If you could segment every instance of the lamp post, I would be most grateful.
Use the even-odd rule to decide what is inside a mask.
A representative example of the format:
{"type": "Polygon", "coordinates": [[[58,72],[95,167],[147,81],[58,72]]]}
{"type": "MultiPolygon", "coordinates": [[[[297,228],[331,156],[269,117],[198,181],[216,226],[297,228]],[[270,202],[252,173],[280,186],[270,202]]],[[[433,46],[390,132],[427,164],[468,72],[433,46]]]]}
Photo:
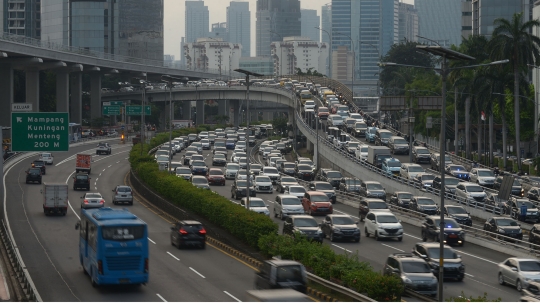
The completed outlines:
{"type": "Polygon", "coordinates": [[[271,30],[269,30],[267,31],[273,34],[277,35],[281,38],[280,47],[280,51],[279,66],[279,71],[277,71],[276,76],[281,75],[283,74],[282,70],[283,54],[283,36],[280,34],[271,30]]]}
{"type": "MultiPolygon", "coordinates": [[[[170,76],[165,75],[161,77],[161,80],[166,83],[169,88],[169,143],[169,154],[168,169],[170,174],[171,165],[172,145],[172,130],[173,126],[172,122],[173,118],[172,94],[173,82],[175,80],[185,83],[187,82],[188,78],[186,77],[181,78],[177,78],[170,76]]],[[[144,107],[142,110],[144,111],[144,107]]]]}
{"type": "MultiPolygon", "coordinates": [[[[247,88],[246,93],[246,114],[247,112],[246,122],[247,134],[245,139],[247,149],[249,146],[249,142],[250,120],[250,102],[249,95],[250,89],[249,91],[250,84],[249,77],[252,76],[258,77],[262,77],[264,75],[241,69],[235,69],[235,71],[244,74],[246,77],[246,84],[247,88]]],[[[250,193],[251,187],[250,189],[251,184],[250,179],[251,176],[250,171],[250,157],[248,156],[246,160],[246,167],[247,183],[246,206],[248,210],[250,207],[250,193]]]]}
{"type": "Polygon", "coordinates": [[[141,120],[140,127],[141,135],[140,139],[141,147],[141,151],[140,155],[142,156],[143,154],[143,150],[145,135],[144,111],[145,101],[145,94],[147,81],[139,78],[133,78],[137,80],[138,80],[141,87],[142,96],[141,99],[141,120]]]}
{"type": "Polygon", "coordinates": [[[319,27],[315,27],[315,28],[321,30],[319,31],[323,31],[328,35],[330,43],[330,47],[329,56],[330,56],[329,61],[329,76],[331,79],[332,73],[332,36],[328,31],[323,29],[319,27]]]}
{"type": "MultiPolygon", "coordinates": [[[[442,80],[442,85],[441,94],[442,98],[441,119],[440,142],[440,156],[443,161],[445,156],[446,126],[446,81],[449,72],[453,70],[479,67],[505,63],[509,62],[509,60],[496,61],[491,63],[457,67],[455,68],[449,68],[448,65],[447,60],[473,60],[476,58],[439,46],[417,45],[416,48],[423,51],[442,57],[441,68],[401,64],[386,62],[381,62],[380,66],[399,66],[420,68],[436,70],[440,73],[442,80]]],[[[439,270],[438,301],[443,301],[444,260],[444,220],[445,216],[443,211],[444,207],[445,189],[445,166],[441,164],[440,171],[441,184],[440,197],[440,221],[439,226],[440,230],[439,237],[440,241],[439,270]]]]}
{"type": "Polygon", "coordinates": [[[353,102],[354,96],[354,81],[356,62],[355,47],[353,39],[348,35],[338,32],[333,32],[336,34],[344,36],[350,39],[352,45],[353,61],[352,71],[351,76],[352,76],[351,81],[352,81],[351,86],[351,103],[355,103],[353,102]]]}

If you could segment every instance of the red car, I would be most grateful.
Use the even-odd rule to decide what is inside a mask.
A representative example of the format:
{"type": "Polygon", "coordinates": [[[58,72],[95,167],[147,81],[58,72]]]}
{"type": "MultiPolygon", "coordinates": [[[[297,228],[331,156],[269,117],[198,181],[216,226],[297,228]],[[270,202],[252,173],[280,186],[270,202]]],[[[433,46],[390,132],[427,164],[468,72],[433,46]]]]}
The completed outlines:
{"type": "Polygon", "coordinates": [[[221,169],[216,168],[212,168],[207,172],[206,177],[208,180],[209,185],[225,185],[225,178],[224,174],[221,169]]]}
{"type": "Polygon", "coordinates": [[[320,107],[318,110],[318,114],[319,118],[323,119],[327,119],[329,115],[329,111],[328,109],[324,107],[320,107]]]}
{"type": "Polygon", "coordinates": [[[307,191],[302,199],[302,204],[305,212],[309,214],[309,215],[324,214],[324,215],[333,213],[333,209],[332,204],[329,199],[327,195],[323,192],[317,191],[307,191]]]}

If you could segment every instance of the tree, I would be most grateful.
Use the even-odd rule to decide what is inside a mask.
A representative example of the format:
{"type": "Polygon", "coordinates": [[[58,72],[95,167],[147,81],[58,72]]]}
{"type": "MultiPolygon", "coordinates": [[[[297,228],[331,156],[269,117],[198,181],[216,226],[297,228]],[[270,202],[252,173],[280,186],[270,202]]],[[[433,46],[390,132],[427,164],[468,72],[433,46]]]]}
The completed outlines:
{"type": "Polygon", "coordinates": [[[303,76],[313,76],[322,77],[326,76],[316,70],[313,71],[313,68],[309,68],[305,71],[307,72],[301,72],[303,71],[299,68],[296,68],[296,75],[303,76]]]}
{"type": "Polygon", "coordinates": [[[524,77],[527,71],[527,64],[533,64],[540,61],[540,38],[532,34],[535,28],[540,26],[540,21],[534,20],[523,22],[523,13],[515,13],[510,21],[503,18],[499,18],[494,21],[495,28],[492,34],[492,38],[490,42],[491,55],[494,60],[499,60],[508,59],[513,69],[514,83],[514,112],[515,134],[518,168],[521,172],[520,137],[519,87],[520,77],[524,77]]]}
{"type": "Polygon", "coordinates": [[[473,297],[471,296],[467,298],[463,291],[462,291],[460,296],[456,297],[451,297],[446,299],[447,302],[500,302],[501,298],[500,297],[496,299],[492,300],[488,299],[487,297],[487,293],[484,292],[483,296],[473,297]]]}
{"type": "Polygon", "coordinates": [[[288,124],[287,126],[288,120],[288,118],[286,117],[277,117],[279,118],[275,118],[272,122],[272,125],[275,131],[275,132],[279,133],[283,135],[284,133],[286,136],[288,129],[288,124]]]}

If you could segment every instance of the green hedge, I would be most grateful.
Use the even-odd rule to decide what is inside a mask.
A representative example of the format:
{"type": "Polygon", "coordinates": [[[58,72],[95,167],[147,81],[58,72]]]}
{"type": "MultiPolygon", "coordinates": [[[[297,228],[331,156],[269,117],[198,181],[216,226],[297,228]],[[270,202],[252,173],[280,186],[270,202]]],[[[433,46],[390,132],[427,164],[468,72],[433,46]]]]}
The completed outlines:
{"type": "MultiPolygon", "coordinates": [[[[141,155],[141,144],[135,144],[130,153],[130,161],[132,168],[143,182],[148,185],[151,189],[176,205],[193,212],[207,219],[218,226],[225,229],[240,240],[255,248],[259,248],[266,256],[274,256],[279,255],[283,258],[297,260],[306,266],[312,273],[324,278],[332,280],[379,301],[399,301],[403,290],[402,282],[399,278],[392,276],[384,276],[374,271],[368,263],[360,262],[357,256],[336,254],[329,246],[308,241],[304,238],[294,239],[288,236],[278,235],[278,226],[271,219],[264,215],[249,211],[232,203],[228,199],[210,191],[194,187],[187,181],[159,170],[157,165],[148,151],[155,146],[168,141],[168,133],[161,133],[154,137],[149,144],[145,144],[141,155]]],[[[181,136],[200,131],[204,126],[197,128],[185,128],[173,131],[173,137],[181,136]]]]}
{"type": "Polygon", "coordinates": [[[289,259],[299,261],[314,274],[328,280],[332,280],[352,289],[357,292],[365,294],[369,297],[377,301],[400,301],[403,290],[403,286],[402,282],[398,277],[392,276],[386,276],[374,271],[368,263],[359,261],[358,255],[349,255],[337,254],[327,245],[322,245],[309,241],[304,237],[299,237],[279,236],[275,234],[270,234],[259,238],[259,247],[260,251],[270,257],[275,256],[279,256],[283,259],[289,259]]]}

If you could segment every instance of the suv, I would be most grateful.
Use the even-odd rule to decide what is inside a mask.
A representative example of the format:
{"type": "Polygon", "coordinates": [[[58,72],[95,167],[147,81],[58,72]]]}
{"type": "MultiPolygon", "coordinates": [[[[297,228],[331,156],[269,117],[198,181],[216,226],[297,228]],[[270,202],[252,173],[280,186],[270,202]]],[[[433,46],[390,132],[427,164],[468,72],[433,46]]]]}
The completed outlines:
{"type": "Polygon", "coordinates": [[[477,184],[468,182],[460,182],[456,187],[455,194],[457,198],[460,198],[470,203],[474,204],[478,201],[479,202],[483,202],[486,200],[487,196],[485,192],[482,187],[477,184]]]}
{"type": "Polygon", "coordinates": [[[89,175],[85,173],[78,173],[72,178],[74,179],[73,188],[75,190],[81,188],[88,190],[90,190],[90,179],[91,179],[89,175]]]}
{"type": "MultiPolygon", "coordinates": [[[[455,195],[456,188],[459,183],[463,181],[461,180],[453,177],[447,176],[445,176],[445,195],[446,197],[455,195]]],[[[438,175],[436,175],[433,181],[433,188],[436,189],[440,190],[441,188],[441,177],[438,175]]]]}
{"type": "Polygon", "coordinates": [[[388,141],[388,147],[389,147],[392,154],[397,154],[399,153],[408,155],[410,151],[409,150],[409,143],[403,138],[399,136],[391,136],[388,141]]]}
{"type": "Polygon", "coordinates": [[[300,200],[295,195],[289,195],[283,194],[281,195],[277,195],[273,204],[273,209],[274,217],[278,217],[283,220],[287,217],[293,215],[304,215],[304,210],[300,200]]]}
{"type": "MultiPolygon", "coordinates": [[[[465,275],[465,267],[461,260],[461,256],[456,253],[451,247],[444,245],[443,251],[444,267],[443,273],[445,278],[454,279],[458,281],[462,281],[465,275]]],[[[424,243],[420,242],[415,245],[412,251],[413,254],[425,260],[431,268],[436,277],[439,277],[440,244],[436,243],[424,243]]]]}
{"type": "Polygon", "coordinates": [[[390,204],[393,204],[397,206],[405,208],[409,208],[409,204],[411,199],[413,196],[413,194],[409,192],[401,191],[396,191],[391,195],[390,200],[390,204]]]}
{"type": "Polygon", "coordinates": [[[284,260],[265,260],[256,275],[255,280],[255,289],[271,289],[290,288],[302,293],[306,293],[307,289],[307,277],[306,270],[302,264],[296,261],[284,260]]]}
{"type": "Polygon", "coordinates": [[[380,199],[372,198],[364,198],[360,201],[359,210],[359,217],[360,221],[364,221],[365,218],[367,214],[371,211],[379,211],[390,212],[390,210],[386,202],[380,199]]]}
{"type": "Polygon", "coordinates": [[[339,185],[343,177],[341,173],[341,172],[333,170],[327,169],[321,169],[321,172],[318,179],[321,181],[325,181],[329,183],[335,188],[339,188],[339,185]]]}
{"type": "Polygon", "coordinates": [[[327,215],[321,224],[321,229],[325,235],[325,237],[328,236],[331,242],[338,240],[354,240],[354,242],[360,242],[360,230],[357,225],[358,222],[353,220],[350,216],[346,215],[327,215]]]}
{"type": "Polygon", "coordinates": [[[323,181],[312,181],[314,182],[310,182],[308,186],[309,190],[313,191],[317,191],[325,193],[332,203],[333,204],[335,204],[337,200],[335,191],[331,184],[327,182],[323,181]]]}
{"type": "Polygon", "coordinates": [[[403,237],[403,228],[400,222],[392,212],[386,212],[375,211],[373,212],[369,212],[366,216],[366,220],[364,224],[365,230],[365,236],[368,237],[373,233],[375,240],[378,241],[383,238],[395,238],[399,241],[402,241],[403,237]]]}
{"type": "Polygon", "coordinates": [[[204,249],[206,240],[206,231],[204,227],[200,222],[192,220],[186,220],[182,221],[178,221],[171,229],[170,238],[171,244],[179,249],[183,246],[191,245],[195,245],[200,247],[204,249]]]}
{"type": "Polygon", "coordinates": [[[509,215],[516,220],[521,220],[521,211],[520,209],[523,204],[527,207],[526,215],[523,221],[528,222],[538,223],[540,218],[540,214],[537,206],[527,199],[512,197],[511,196],[507,203],[503,205],[504,213],[509,215]]]}
{"type": "Polygon", "coordinates": [[[112,152],[111,146],[107,143],[103,142],[99,142],[101,143],[98,143],[96,151],[96,155],[102,154],[106,154],[110,155],[112,152]]]}
{"type": "Polygon", "coordinates": [[[316,191],[309,191],[304,194],[304,196],[301,201],[302,205],[303,205],[304,211],[310,215],[319,214],[333,214],[333,208],[328,196],[324,192],[316,191]]]}
{"type": "MultiPolygon", "coordinates": [[[[233,184],[231,186],[231,198],[238,200],[243,197],[246,197],[248,191],[247,190],[247,180],[234,180],[233,184]]],[[[256,197],[256,193],[255,188],[254,188],[252,183],[250,182],[251,187],[249,191],[250,197],[256,197]]]]}
{"type": "Polygon", "coordinates": [[[436,204],[434,200],[428,197],[420,196],[413,196],[410,201],[409,204],[409,208],[412,210],[423,213],[424,214],[430,215],[434,215],[439,213],[439,209],[437,204],[436,204]]]}
{"type": "Polygon", "coordinates": [[[112,203],[115,205],[119,203],[128,203],[129,205],[133,205],[133,201],[132,190],[130,186],[122,185],[118,185],[112,190],[114,194],[112,198],[112,203]]]}
{"type": "Polygon", "coordinates": [[[401,165],[400,172],[400,176],[406,179],[414,179],[415,176],[419,173],[424,173],[425,171],[423,167],[418,164],[408,163],[404,163],[401,165]]]}
{"type": "Polygon", "coordinates": [[[384,129],[378,129],[375,134],[375,137],[374,141],[375,145],[380,146],[387,146],[390,138],[391,136],[392,138],[393,134],[391,131],[384,129]]]}
{"type": "Polygon", "coordinates": [[[370,198],[376,198],[384,200],[382,201],[386,200],[386,195],[385,188],[379,183],[381,182],[373,181],[361,181],[359,192],[361,196],[362,196],[370,198]]]}
{"type": "Polygon", "coordinates": [[[438,292],[438,281],[431,269],[425,260],[415,257],[411,254],[399,253],[394,253],[388,257],[385,265],[383,269],[383,274],[388,276],[392,275],[402,280],[404,287],[424,295],[436,296],[438,292]]]}
{"type": "Polygon", "coordinates": [[[486,187],[493,187],[495,178],[494,173],[490,169],[480,168],[472,168],[469,175],[470,182],[473,182],[486,187]]]}
{"type": "Polygon", "coordinates": [[[46,175],[46,171],[45,162],[41,160],[34,160],[31,165],[33,169],[34,168],[39,168],[41,169],[41,173],[42,175],[46,175]]]}
{"type": "Polygon", "coordinates": [[[31,168],[26,171],[26,184],[28,184],[30,182],[38,182],[40,185],[42,182],[42,176],[41,169],[39,168],[31,168]]]}
{"type": "Polygon", "coordinates": [[[40,155],[39,160],[41,160],[45,162],[45,163],[49,165],[53,165],[54,161],[54,159],[51,153],[45,152],[41,152],[40,155]]]}
{"type": "Polygon", "coordinates": [[[412,153],[413,164],[414,163],[418,163],[422,162],[426,163],[430,163],[430,154],[429,150],[425,147],[417,146],[413,146],[412,153]]]}
{"type": "Polygon", "coordinates": [[[306,236],[308,239],[322,243],[324,235],[317,222],[312,216],[306,215],[293,215],[286,218],[284,224],[282,233],[285,235],[290,235],[295,236],[295,233],[299,233],[306,236]]]}
{"type": "Polygon", "coordinates": [[[495,216],[488,219],[484,224],[483,230],[490,232],[495,233],[499,235],[516,239],[523,240],[523,233],[521,227],[519,223],[513,219],[507,217],[495,216]]]}
{"type": "MultiPolygon", "coordinates": [[[[455,220],[451,218],[444,218],[444,234],[445,238],[443,240],[446,245],[452,243],[460,245],[458,246],[463,246],[465,242],[465,234],[463,230],[459,224],[455,220]]],[[[432,239],[437,242],[440,242],[440,225],[441,221],[439,216],[426,216],[422,224],[421,231],[421,237],[424,242],[428,240],[428,239],[432,239]]]]}

